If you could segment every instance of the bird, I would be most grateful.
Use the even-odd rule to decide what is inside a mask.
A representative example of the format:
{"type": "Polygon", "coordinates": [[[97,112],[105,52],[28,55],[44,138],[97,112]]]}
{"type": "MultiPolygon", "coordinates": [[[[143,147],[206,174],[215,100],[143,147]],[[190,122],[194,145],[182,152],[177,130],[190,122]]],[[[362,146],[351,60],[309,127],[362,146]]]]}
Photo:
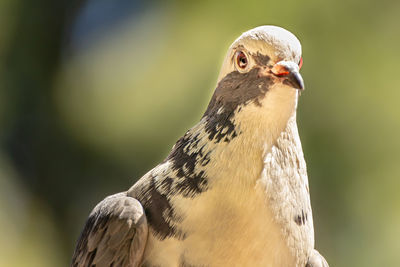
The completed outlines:
{"type": "Polygon", "coordinates": [[[297,127],[296,114],[299,96],[304,89],[304,82],[300,72],[302,64],[301,45],[297,37],[287,30],[274,25],[263,25],[245,32],[232,43],[223,62],[213,95],[201,119],[178,140],[164,160],[148,172],[127,190],[107,197],[96,206],[90,214],[76,245],[71,265],[79,267],[88,266],[180,267],[195,266],[263,266],[328,267],[327,261],[314,247],[314,230],[306,164],[297,127]]]}

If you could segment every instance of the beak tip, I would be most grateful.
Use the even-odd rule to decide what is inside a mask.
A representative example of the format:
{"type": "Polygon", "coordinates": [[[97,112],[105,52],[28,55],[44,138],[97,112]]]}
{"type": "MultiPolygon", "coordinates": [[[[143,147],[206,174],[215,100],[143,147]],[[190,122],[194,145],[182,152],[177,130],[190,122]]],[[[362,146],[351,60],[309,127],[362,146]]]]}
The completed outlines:
{"type": "Polygon", "coordinates": [[[288,78],[289,82],[291,83],[293,87],[300,90],[304,90],[305,88],[303,79],[299,72],[295,71],[297,72],[291,72],[291,73],[288,78]]]}
{"type": "Polygon", "coordinates": [[[304,83],[302,80],[300,84],[299,83],[299,88],[296,88],[302,91],[305,89],[304,83]]]}

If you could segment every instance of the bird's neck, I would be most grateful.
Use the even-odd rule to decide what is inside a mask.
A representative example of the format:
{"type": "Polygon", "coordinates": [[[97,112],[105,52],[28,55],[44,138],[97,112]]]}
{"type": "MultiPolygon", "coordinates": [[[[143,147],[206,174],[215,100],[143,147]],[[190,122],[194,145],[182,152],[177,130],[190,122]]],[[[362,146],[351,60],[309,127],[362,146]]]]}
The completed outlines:
{"type": "Polygon", "coordinates": [[[191,129],[178,141],[169,157],[173,162],[181,176],[189,176],[197,177],[200,173],[211,187],[215,181],[232,183],[236,181],[242,185],[248,184],[252,185],[258,179],[263,168],[263,160],[266,155],[276,143],[281,134],[287,132],[291,135],[298,135],[297,130],[296,119],[297,91],[286,88],[273,88],[262,101],[250,103],[237,108],[232,113],[224,114],[224,110],[217,110],[217,114],[211,114],[203,117],[197,125],[191,129]]]}
{"type": "MultiPolygon", "coordinates": [[[[178,227],[182,214],[188,215],[193,207],[198,215],[204,215],[204,210],[213,210],[216,201],[225,203],[227,207],[238,205],[244,205],[255,196],[254,188],[261,176],[265,164],[264,159],[272,150],[275,145],[279,146],[281,137],[290,136],[290,139],[297,140],[296,113],[297,91],[285,90],[270,91],[262,101],[244,104],[238,107],[231,113],[218,109],[214,110],[219,114],[206,113],[200,122],[188,131],[175,145],[165,161],[150,171],[128,191],[128,194],[140,200],[149,216],[149,223],[161,239],[170,236],[183,236],[178,227]],[[163,218],[169,214],[177,214],[176,218],[163,218]],[[160,200],[156,206],[150,199],[156,199],[160,200]],[[208,201],[198,196],[205,196],[208,201]]],[[[287,149],[285,153],[293,150],[287,149]]]]}

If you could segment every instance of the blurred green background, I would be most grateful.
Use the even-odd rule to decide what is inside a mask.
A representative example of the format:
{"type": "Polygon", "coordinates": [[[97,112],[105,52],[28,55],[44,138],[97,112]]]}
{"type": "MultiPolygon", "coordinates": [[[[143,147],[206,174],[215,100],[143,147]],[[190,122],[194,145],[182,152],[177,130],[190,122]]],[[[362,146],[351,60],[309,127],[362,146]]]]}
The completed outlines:
{"type": "Polygon", "coordinates": [[[163,159],[178,137],[199,120],[212,93],[223,57],[230,43],[244,31],[259,25],[272,24],[284,27],[296,34],[302,43],[304,63],[302,72],[307,88],[301,97],[298,114],[300,133],[308,166],[316,233],[316,245],[332,266],[400,266],[400,137],[400,76],[398,70],[400,55],[400,2],[387,0],[225,1],[65,0],[0,0],[0,266],[68,266],[76,240],[87,216],[96,203],[108,195],[125,190],[153,166],[163,159]]]}

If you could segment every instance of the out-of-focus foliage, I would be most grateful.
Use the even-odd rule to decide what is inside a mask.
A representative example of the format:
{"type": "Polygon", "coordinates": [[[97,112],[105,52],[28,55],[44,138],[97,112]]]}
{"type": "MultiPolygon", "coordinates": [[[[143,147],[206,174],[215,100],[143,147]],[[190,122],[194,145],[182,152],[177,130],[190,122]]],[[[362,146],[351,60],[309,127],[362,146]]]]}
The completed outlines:
{"type": "Polygon", "coordinates": [[[96,203],[107,195],[125,190],[165,156],[178,137],[199,120],[212,93],[223,57],[230,43],[242,32],[259,25],[272,24],[284,27],[296,34],[302,43],[304,63],[302,71],[307,87],[300,100],[298,113],[299,127],[308,166],[316,232],[316,245],[333,266],[399,266],[400,196],[397,191],[400,186],[400,110],[398,106],[400,77],[397,73],[400,42],[400,1],[353,0],[259,1],[105,1],[0,0],[0,7],[0,175],[0,266],[55,266],[68,264],[76,240],[87,216],[96,203]]]}

